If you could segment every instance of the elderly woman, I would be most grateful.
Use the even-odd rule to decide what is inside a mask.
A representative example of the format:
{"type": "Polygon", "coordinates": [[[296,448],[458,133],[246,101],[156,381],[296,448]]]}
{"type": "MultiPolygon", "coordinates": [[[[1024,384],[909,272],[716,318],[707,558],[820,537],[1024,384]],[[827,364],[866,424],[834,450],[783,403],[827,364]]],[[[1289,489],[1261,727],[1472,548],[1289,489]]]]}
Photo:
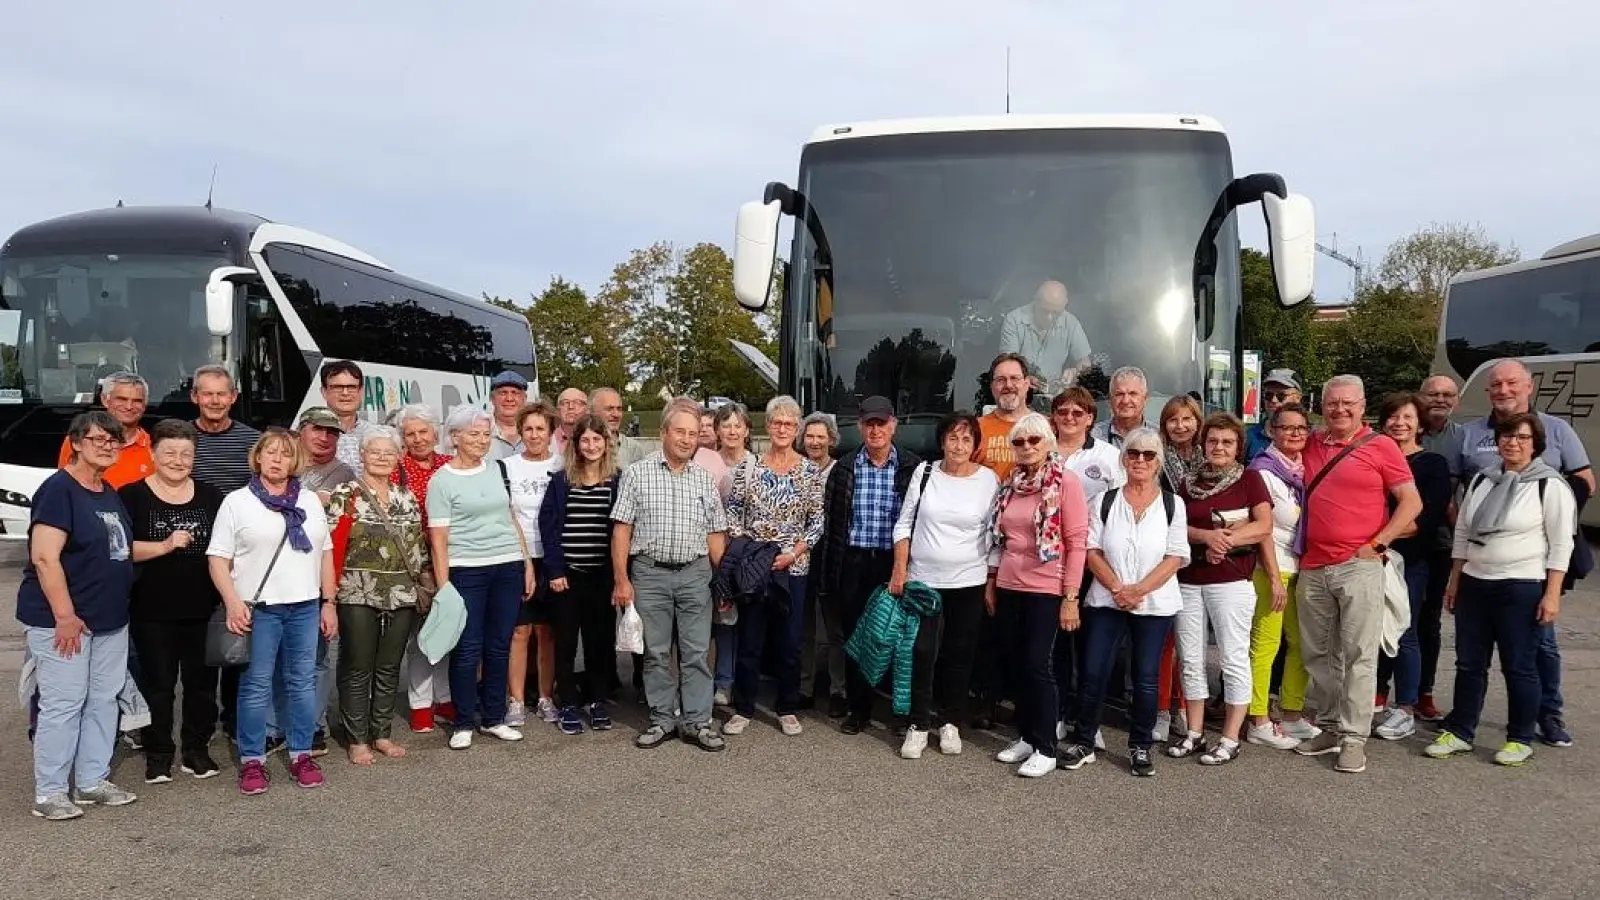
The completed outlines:
{"type": "Polygon", "coordinates": [[[1443,602],[1455,614],[1457,667],[1454,702],[1438,737],[1424,752],[1439,759],[1471,751],[1485,698],[1489,658],[1497,648],[1508,695],[1507,743],[1494,756],[1495,763],[1518,767],[1530,759],[1540,701],[1540,683],[1535,661],[1543,627],[1555,622],[1560,612],[1562,584],[1572,553],[1576,524],[1576,500],[1561,474],[1540,459],[1546,448],[1546,431],[1537,414],[1521,413],[1504,416],[1492,425],[1501,463],[1474,476],[1467,482],[1456,521],[1452,569],[1443,602]]]}
{"type": "Polygon", "coordinates": [[[1206,461],[1187,475],[1179,492],[1184,500],[1193,560],[1178,573],[1183,604],[1177,619],[1177,646],[1186,700],[1187,734],[1168,748],[1168,755],[1178,759],[1199,752],[1202,765],[1223,765],[1238,758],[1241,732],[1251,698],[1250,634],[1257,599],[1252,581],[1260,544],[1272,536],[1272,500],[1259,473],[1243,466],[1246,439],[1242,423],[1229,413],[1216,413],[1207,419],[1200,434],[1206,461]],[[1219,742],[1202,752],[1204,709],[1209,687],[1205,663],[1208,625],[1215,635],[1221,657],[1225,710],[1219,742]]]}
{"type": "Polygon", "coordinates": [[[227,628],[237,635],[251,634],[250,659],[239,685],[237,737],[240,760],[239,789],[245,795],[263,794],[270,786],[265,766],[267,711],[274,701],[274,684],[281,682],[286,707],[276,719],[284,727],[291,775],[301,788],[320,788],[325,779],[310,750],[319,715],[315,670],[319,637],[336,637],[339,623],[332,602],[336,589],[331,533],[324,510],[315,492],[303,488],[296,476],[303,463],[301,443],[287,430],[275,427],[266,429],[250,452],[252,481],[225,497],[214,524],[208,551],[211,578],[227,609],[227,628]]]}
{"type": "MultiPolygon", "coordinates": [[[[745,464],[754,462],[756,457],[749,449],[751,421],[743,404],[729,403],[717,408],[713,414],[714,425],[717,437],[717,450],[699,448],[692,461],[711,473],[725,503],[730,495],[734,470],[745,464]]],[[[720,706],[728,704],[731,690],[735,678],[738,648],[738,630],[736,625],[717,622],[712,626],[715,648],[714,703],[720,706]]]]}
{"type": "Polygon", "coordinates": [[[604,420],[586,415],[574,422],[563,469],[555,472],[544,495],[538,522],[548,584],[547,602],[555,641],[555,685],[561,710],[558,725],[563,734],[576,735],[584,731],[578,704],[585,699],[590,729],[609,730],[613,724],[605,703],[614,673],[615,645],[615,609],[611,601],[613,578],[609,554],[612,530],[611,512],[617,496],[619,473],[604,420]],[[585,688],[581,694],[574,670],[581,636],[585,663],[585,688]]]}
{"type": "MultiPolygon", "coordinates": [[[[1163,488],[1170,492],[1178,493],[1188,475],[1204,462],[1199,436],[1203,415],[1198,401],[1188,394],[1170,398],[1163,406],[1157,423],[1163,443],[1163,469],[1160,476],[1163,488]]],[[[1167,644],[1163,651],[1158,693],[1157,741],[1166,741],[1173,720],[1172,711],[1176,700],[1180,730],[1186,730],[1187,724],[1181,678],[1176,662],[1176,642],[1177,630],[1176,626],[1169,635],[1167,644]]]]}
{"type": "Polygon", "coordinates": [[[563,460],[552,449],[552,436],[560,420],[554,409],[541,402],[528,405],[517,414],[516,423],[523,449],[521,453],[500,460],[516,517],[529,551],[535,574],[535,593],[521,605],[512,639],[508,672],[509,703],[506,722],[516,728],[526,722],[525,699],[528,682],[530,644],[534,645],[538,697],[536,713],[544,722],[558,723],[559,713],[554,700],[555,652],[548,604],[544,602],[546,578],[542,570],[544,555],[538,524],[539,509],[554,473],[560,469],[563,460]]]}
{"type": "Polygon", "coordinates": [[[908,581],[917,581],[937,590],[941,599],[939,614],[921,619],[913,651],[910,724],[899,752],[903,759],[919,759],[927,745],[934,718],[933,703],[936,684],[939,695],[939,749],[945,755],[959,754],[963,748],[958,724],[965,721],[968,695],[983,612],[984,591],[987,580],[988,535],[987,518],[1000,485],[994,472],[973,460],[982,430],[976,416],[965,411],[947,415],[937,427],[936,438],[944,454],[939,462],[926,462],[914,473],[894,531],[894,566],[888,590],[898,597],[908,581]]]}
{"type": "Polygon", "coordinates": [[[507,684],[510,647],[521,604],[533,596],[536,576],[499,467],[487,462],[494,425],[490,414],[476,407],[458,406],[448,416],[445,429],[457,453],[429,482],[426,504],[431,560],[436,584],[453,586],[466,604],[466,623],[451,658],[450,680],[455,716],[448,746],[463,751],[472,745],[474,728],[504,741],[522,740],[522,733],[506,723],[508,697],[507,684]]]}
{"type": "Polygon", "coordinates": [[[770,545],[776,552],[766,596],[739,609],[737,651],[733,697],[735,714],[723,725],[723,734],[742,734],[754,716],[765,646],[770,638],[776,642],[777,711],[779,727],[786,736],[800,735],[800,655],[810,549],[821,537],[823,526],[823,482],[820,470],[795,448],[802,412],[794,398],[782,394],[767,403],[765,421],[771,442],[765,455],[735,468],[728,503],[729,539],[745,538],[757,544],[770,545]]]}
{"type": "Polygon", "coordinates": [[[341,568],[336,596],[342,648],[338,661],[339,702],[351,764],[372,765],[375,751],[389,758],[403,758],[405,749],[390,738],[394,696],[398,688],[401,661],[427,587],[431,587],[418,500],[407,487],[393,484],[391,478],[399,463],[401,438],[387,426],[371,426],[362,432],[359,451],[362,470],[357,480],[334,487],[327,506],[341,568]]]}
{"type": "Polygon", "coordinates": [[[833,455],[840,441],[840,437],[834,416],[823,412],[813,412],[802,421],[801,448],[808,459],[816,465],[825,479],[829,473],[835,461],[833,455]]]}
{"type": "Polygon", "coordinates": [[[151,475],[118,491],[132,521],[133,556],[139,576],[133,584],[130,632],[139,660],[140,689],[150,707],[151,723],[143,731],[147,783],[168,783],[177,748],[173,740],[175,694],[181,674],[183,689],[182,736],[182,771],[200,779],[212,777],[220,770],[206,750],[217,722],[217,669],[206,664],[206,624],[221,600],[209,576],[206,550],[223,497],[217,489],[192,479],[196,439],[194,425],[170,418],[151,429],[151,447],[155,469],[151,475]]]}
{"type": "Polygon", "coordinates": [[[1079,589],[1083,572],[1088,510],[1081,483],[1055,451],[1054,432],[1048,420],[1036,412],[1020,417],[1009,433],[1016,467],[1000,488],[989,524],[992,546],[984,601],[989,614],[999,616],[1002,653],[1011,666],[1020,739],[996,755],[1000,762],[1020,765],[1016,774],[1033,779],[1056,770],[1056,720],[1058,705],[1052,662],[1054,644],[1059,631],[1075,631],[1079,624],[1079,589]]]}
{"type": "Polygon", "coordinates": [[[1247,742],[1277,749],[1291,749],[1321,734],[1320,729],[1302,718],[1309,678],[1300,651],[1300,634],[1295,595],[1299,558],[1303,545],[1301,522],[1305,491],[1303,454],[1310,432],[1306,410],[1297,404],[1284,404],[1273,413],[1267,424],[1272,443],[1252,460],[1248,467],[1259,474],[1272,502],[1271,547],[1262,542],[1252,580],[1257,598],[1250,639],[1252,684],[1247,742]],[[1274,722],[1270,716],[1270,692],[1274,666],[1280,650],[1286,643],[1280,699],[1283,722],[1274,722]]]}
{"type": "MultiPolygon", "coordinates": [[[[834,621],[822,603],[815,603],[814,596],[807,601],[816,607],[814,618],[815,641],[811,697],[802,699],[802,706],[816,705],[824,694],[828,697],[827,714],[832,717],[841,717],[849,711],[844,691],[846,678],[843,625],[834,621]]],[[[840,438],[834,415],[815,411],[802,420],[801,447],[807,458],[819,468],[824,485],[836,462],[833,455],[839,443],[840,438]]]]}
{"type": "MultiPolygon", "coordinates": [[[[429,482],[435,472],[450,460],[450,456],[436,452],[439,435],[439,420],[432,408],[423,403],[403,406],[395,415],[394,424],[401,434],[403,452],[391,476],[392,483],[406,488],[417,499],[421,518],[420,523],[425,537],[428,522],[424,503],[429,482]]],[[[435,718],[448,723],[454,721],[454,710],[449,700],[449,655],[432,664],[417,645],[414,632],[407,647],[405,679],[407,683],[410,728],[415,734],[433,731],[435,718]]],[[[431,558],[424,538],[423,548],[426,560],[421,570],[432,574],[431,558]]],[[[425,610],[419,610],[419,616],[427,614],[425,610]]]]}
{"type": "Polygon", "coordinates": [[[128,666],[130,590],[133,579],[132,526],[121,499],[103,478],[124,444],[124,429],[109,413],[97,410],[76,415],[66,434],[71,450],[67,465],[47,478],[36,491],[32,502],[27,560],[17,598],[17,617],[23,626],[27,649],[37,668],[39,713],[34,738],[35,815],[52,821],[82,816],[80,805],[120,806],[136,801],[136,796],[108,781],[118,722],[117,695],[125,683],[128,666]],[[77,787],[69,797],[69,777],[77,787]]]}
{"type": "Polygon", "coordinates": [[[1061,758],[1061,766],[1072,771],[1094,760],[1103,703],[1120,644],[1126,634],[1130,645],[1130,670],[1133,686],[1129,734],[1130,769],[1134,776],[1154,775],[1152,750],[1158,703],[1158,681],[1163,650],[1183,600],[1175,575],[1190,559],[1186,511],[1181,499],[1160,487],[1163,458],[1162,441],[1155,430],[1143,426],[1126,435],[1122,455],[1126,484],[1106,492],[1090,507],[1086,565],[1093,576],[1082,613],[1083,651],[1082,680],[1075,732],[1061,758]]]}

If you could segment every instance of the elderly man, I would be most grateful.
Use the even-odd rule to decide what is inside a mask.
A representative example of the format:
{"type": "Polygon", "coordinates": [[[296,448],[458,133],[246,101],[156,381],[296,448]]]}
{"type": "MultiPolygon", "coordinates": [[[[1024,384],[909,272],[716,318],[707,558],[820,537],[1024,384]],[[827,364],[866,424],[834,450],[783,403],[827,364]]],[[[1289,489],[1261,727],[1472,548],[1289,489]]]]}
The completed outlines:
{"type": "Polygon", "coordinates": [[[1062,282],[1051,280],[1042,283],[1029,304],[1011,311],[1002,320],[999,353],[1021,355],[1042,377],[1032,385],[1042,392],[1052,392],[1075,382],[1076,376],[1090,364],[1091,347],[1080,321],[1068,309],[1068,292],[1062,282]]]}
{"type": "Polygon", "coordinates": [[[1301,402],[1301,389],[1294,370],[1285,368],[1277,368],[1269,371],[1262,381],[1263,408],[1258,422],[1251,426],[1247,433],[1247,462],[1267,450],[1273,440],[1267,429],[1271,419],[1278,409],[1287,404],[1301,402]]]}
{"type": "Polygon", "coordinates": [[[1461,425],[1450,420],[1459,405],[1460,398],[1459,387],[1453,378],[1447,375],[1435,375],[1423,380],[1418,392],[1423,418],[1420,442],[1425,450],[1437,453],[1450,461],[1459,455],[1461,447],[1461,425]]]}
{"type": "Polygon", "coordinates": [[[358,365],[350,360],[332,360],[325,363],[319,371],[320,388],[326,407],[334,413],[339,430],[336,456],[353,471],[360,471],[360,445],[365,432],[373,425],[357,417],[364,400],[364,376],[358,365]]]}
{"type": "MultiPolygon", "coordinates": [[[[1434,701],[1434,686],[1442,644],[1441,627],[1444,592],[1452,566],[1453,521],[1448,521],[1441,525],[1428,557],[1428,577],[1423,600],[1418,612],[1417,629],[1422,661],[1416,717],[1432,723],[1443,719],[1443,714],[1434,701]]],[[[1459,386],[1451,376],[1435,375],[1423,380],[1418,391],[1422,417],[1420,442],[1425,450],[1442,455],[1454,468],[1458,465],[1462,442],[1461,424],[1450,420],[1460,402],[1459,386]]],[[[1449,519],[1454,520],[1453,507],[1449,519]]]]}
{"type": "Polygon", "coordinates": [[[558,396],[556,403],[559,422],[556,432],[552,437],[552,446],[555,453],[566,456],[573,428],[578,420],[589,412],[589,396],[581,389],[569,387],[561,392],[558,396]]]}
{"type": "Polygon", "coordinates": [[[205,365],[195,370],[191,391],[191,398],[200,412],[194,423],[197,435],[193,473],[194,479],[208,484],[225,494],[244,487],[252,476],[248,455],[261,434],[257,429],[231,418],[231,410],[239,395],[229,370],[219,365],[205,365]]]}
{"type": "MultiPolygon", "coordinates": [[[[1502,360],[1490,370],[1487,391],[1492,410],[1485,418],[1464,423],[1461,427],[1461,444],[1458,454],[1449,457],[1453,474],[1465,485],[1476,472],[1492,467],[1499,459],[1493,424],[1505,416],[1531,411],[1534,386],[1531,374],[1524,364],[1515,360],[1502,360]]],[[[1561,658],[1554,624],[1544,625],[1537,661],[1541,684],[1541,704],[1538,722],[1541,741],[1551,746],[1569,747],[1573,740],[1564,725],[1564,701],[1561,691],[1561,658]]],[[[1568,421],[1539,411],[1538,416],[1546,434],[1546,449],[1541,458],[1545,463],[1586,488],[1588,493],[1579,493],[1581,511],[1583,498],[1594,493],[1596,482],[1585,448],[1568,421]]]]}
{"type": "MultiPolygon", "coordinates": [[[[121,425],[124,433],[123,445],[115,461],[103,474],[104,482],[114,488],[119,488],[149,476],[154,470],[149,434],[139,425],[147,407],[148,385],[143,378],[131,372],[119,372],[104,378],[102,390],[102,401],[107,410],[121,425]]],[[[58,457],[58,468],[65,468],[71,460],[73,452],[68,438],[64,437],[58,457]]]]}
{"type": "Polygon", "coordinates": [[[517,422],[519,414],[527,404],[528,380],[518,373],[507,370],[495,375],[490,384],[492,417],[494,424],[488,456],[492,461],[518,455],[524,450],[517,422]]]}
{"type": "Polygon", "coordinates": [[[981,438],[978,450],[979,463],[993,470],[1002,483],[1008,478],[1015,462],[1008,434],[1016,421],[1029,411],[1026,405],[1030,382],[1027,372],[1027,361],[1018,353],[1003,353],[994,359],[990,368],[990,390],[996,401],[995,409],[979,419],[981,438]]]}
{"type": "MultiPolygon", "coordinates": [[[[621,432],[625,409],[620,392],[611,387],[601,387],[591,393],[591,412],[602,418],[615,444],[618,467],[625,468],[649,455],[648,450],[642,442],[621,432]]],[[[697,444],[698,440],[698,408],[697,404],[697,444]]]]}
{"type": "Polygon", "coordinates": [[[1145,410],[1149,395],[1146,376],[1138,367],[1129,366],[1116,369],[1110,380],[1111,402],[1111,417],[1095,425],[1091,432],[1094,439],[1105,441],[1118,448],[1123,446],[1124,437],[1137,427],[1151,427],[1145,418],[1145,410]]]}
{"type": "Polygon", "coordinates": [[[1305,546],[1301,559],[1297,599],[1304,660],[1311,677],[1315,707],[1327,724],[1322,734],[1294,749],[1305,756],[1338,753],[1336,771],[1359,774],[1367,767],[1365,743],[1371,730],[1385,601],[1385,558],[1389,543],[1409,530],[1423,506],[1407,462],[1394,441],[1364,425],[1365,400],[1363,384],[1357,375],[1339,375],[1328,381],[1323,390],[1325,429],[1312,435],[1303,454],[1308,489],[1304,506],[1305,546]]]}
{"type": "Polygon", "coordinates": [[[615,583],[613,601],[619,608],[634,605],[643,623],[645,648],[644,685],[652,725],[635,739],[636,747],[655,748],[676,733],[707,751],[721,751],[727,744],[712,721],[714,683],[707,659],[711,639],[713,608],[709,585],[726,546],[727,518],[713,475],[691,461],[698,444],[699,405],[679,399],[668,406],[662,418],[662,450],[626,468],[611,516],[615,523],[611,549],[615,583]],[[675,632],[679,670],[671,667],[675,632]]]}
{"type": "Polygon", "coordinates": [[[302,486],[318,494],[319,498],[326,503],[333,489],[339,485],[356,480],[356,470],[337,455],[337,449],[345,433],[339,417],[329,407],[315,406],[307,408],[300,416],[296,426],[302,450],[307,455],[298,477],[302,486]]]}
{"type": "MultiPolygon", "coordinates": [[[[820,604],[833,604],[834,615],[843,625],[840,634],[851,635],[874,589],[888,582],[893,569],[892,532],[913,473],[920,462],[916,455],[893,444],[897,424],[891,402],[883,396],[871,396],[862,401],[857,414],[864,444],[856,454],[840,460],[827,479],[824,498],[824,534],[813,552],[812,575],[818,578],[817,598],[820,604]]],[[[854,660],[846,660],[848,711],[840,727],[843,734],[859,734],[870,722],[876,686],[868,682],[854,660]]]]}

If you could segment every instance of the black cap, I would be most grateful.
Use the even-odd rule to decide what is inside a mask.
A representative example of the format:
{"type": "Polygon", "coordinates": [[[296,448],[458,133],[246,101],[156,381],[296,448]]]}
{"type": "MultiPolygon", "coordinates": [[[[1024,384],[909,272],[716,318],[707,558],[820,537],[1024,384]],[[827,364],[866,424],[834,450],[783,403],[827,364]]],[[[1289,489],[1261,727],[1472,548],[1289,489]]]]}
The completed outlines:
{"type": "Polygon", "coordinates": [[[858,408],[858,420],[863,423],[876,421],[885,422],[893,419],[895,415],[892,403],[886,397],[875,395],[867,398],[861,402],[858,408]]]}

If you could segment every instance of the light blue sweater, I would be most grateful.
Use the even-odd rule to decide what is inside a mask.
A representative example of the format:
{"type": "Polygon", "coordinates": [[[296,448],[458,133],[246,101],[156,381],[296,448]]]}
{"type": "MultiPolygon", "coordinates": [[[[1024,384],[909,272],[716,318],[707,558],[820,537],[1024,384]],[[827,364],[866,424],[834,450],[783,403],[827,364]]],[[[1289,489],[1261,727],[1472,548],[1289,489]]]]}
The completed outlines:
{"type": "Polygon", "coordinates": [[[457,469],[448,464],[439,468],[429,482],[426,503],[429,527],[448,527],[448,564],[452,567],[488,566],[520,561],[524,558],[515,519],[511,511],[509,497],[498,465],[490,462],[468,470],[457,469]]]}

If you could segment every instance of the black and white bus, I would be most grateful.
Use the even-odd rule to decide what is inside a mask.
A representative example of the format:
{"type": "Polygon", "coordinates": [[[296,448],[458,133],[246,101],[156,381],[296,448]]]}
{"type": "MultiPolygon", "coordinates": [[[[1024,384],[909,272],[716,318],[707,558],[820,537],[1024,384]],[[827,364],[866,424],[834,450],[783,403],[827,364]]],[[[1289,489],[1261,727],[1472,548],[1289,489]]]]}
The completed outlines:
{"type": "Polygon", "coordinates": [[[0,247],[0,527],[14,538],[26,530],[28,497],[52,469],[70,418],[96,403],[102,378],[119,371],[135,371],[150,384],[149,418],[196,416],[189,397],[193,370],[218,362],[235,372],[241,394],[233,415],[255,426],[290,423],[304,407],[321,404],[317,373],[324,359],[351,359],[361,364],[366,380],[362,415],[377,419],[404,403],[423,402],[442,410],[461,403],[487,404],[488,379],[503,368],[521,372],[537,392],[536,360],[528,323],[521,315],[400,275],[391,267],[354,247],[308,230],[233,211],[195,207],[118,207],[69,215],[24,227],[0,247]]]}

